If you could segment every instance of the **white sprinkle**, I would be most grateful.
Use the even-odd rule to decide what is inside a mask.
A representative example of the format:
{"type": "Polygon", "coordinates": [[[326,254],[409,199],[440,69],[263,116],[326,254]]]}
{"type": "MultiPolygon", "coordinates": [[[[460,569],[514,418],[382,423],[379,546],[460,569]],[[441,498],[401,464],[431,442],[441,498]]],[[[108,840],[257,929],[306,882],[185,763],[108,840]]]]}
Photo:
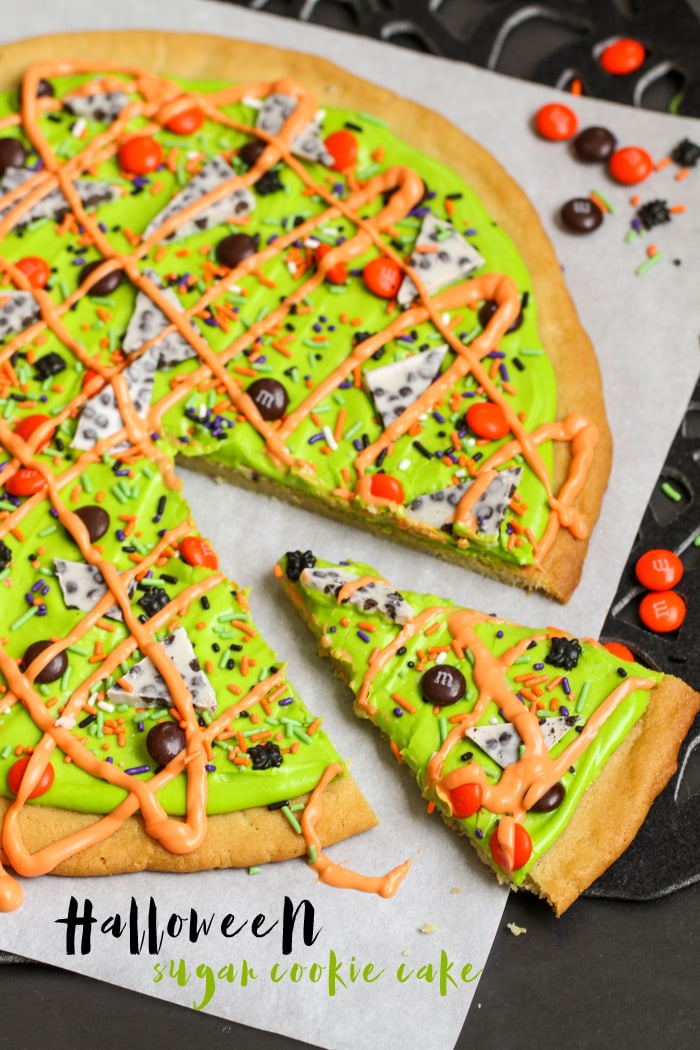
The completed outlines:
{"type": "Polygon", "coordinates": [[[324,435],[326,439],[328,446],[334,451],[338,449],[338,445],[331,431],[329,426],[325,425],[322,429],[324,435]]]}
{"type": "Polygon", "coordinates": [[[102,700],[97,702],[97,707],[104,711],[110,713],[115,710],[115,706],[106,700],[102,700]]]}
{"type": "Polygon", "coordinates": [[[466,476],[466,470],[463,468],[461,468],[455,472],[455,476],[459,478],[462,478],[466,476]]]}
{"type": "Polygon", "coordinates": [[[86,130],[87,126],[87,121],[81,117],[73,124],[71,129],[71,133],[73,137],[80,138],[86,130]]]}
{"type": "Polygon", "coordinates": [[[244,96],[242,100],[244,105],[245,105],[258,110],[262,109],[264,104],[263,100],[249,96],[244,96]]]}
{"type": "Polygon", "coordinates": [[[70,729],[74,728],[76,724],[76,719],[71,716],[59,716],[55,721],[55,726],[70,729]]]}
{"type": "Polygon", "coordinates": [[[407,458],[401,461],[398,465],[398,469],[404,471],[408,469],[411,465],[411,460],[407,458]]]}
{"type": "Polygon", "coordinates": [[[447,657],[447,653],[443,651],[438,654],[435,661],[438,664],[444,663],[447,657]]]}
{"type": "Polygon", "coordinates": [[[499,723],[499,719],[494,716],[492,716],[489,720],[489,724],[494,725],[500,724],[499,723]]]}
{"type": "Polygon", "coordinates": [[[317,238],[313,237],[309,237],[303,241],[304,245],[311,248],[315,249],[319,246],[320,242],[317,238]]]}

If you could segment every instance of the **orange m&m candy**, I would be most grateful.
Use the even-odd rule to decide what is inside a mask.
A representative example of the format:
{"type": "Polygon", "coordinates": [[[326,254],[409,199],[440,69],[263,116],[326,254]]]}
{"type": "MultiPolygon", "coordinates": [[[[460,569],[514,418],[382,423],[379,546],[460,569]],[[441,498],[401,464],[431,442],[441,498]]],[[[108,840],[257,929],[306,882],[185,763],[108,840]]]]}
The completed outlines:
{"type": "Polygon", "coordinates": [[[645,48],[640,42],[630,38],[622,38],[606,46],[601,53],[598,60],[600,65],[607,73],[618,76],[627,75],[637,70],[643,63],[646,56],[645,48]]]}
{"type": "Polygon", "coordinates": [[[181,542],[180,547],[183,559],[191,566],[199,566],[214,569],[218,568],[218,559],[216,554],[213,549],[207,541],[200,537],[192,536],[187,536],[181,542]]]}
{"type": "Polygon", "coordinates": [[[358,148],[358,142],[354,135],[348,130],[339,130],[329,135],[324,141],[324,145],[335,161],[331,170],[342,171],[353,166],[357,160],[358,148]]]}
{"type": "Polygon", "coordinates": [[[198,130],[204,122],[204,113],[197,107],[192,107],[178,113],[169,120],[165,126],[170,132],[184,136],[192,134],[198,130]]]}
{"type": "Polygon", "coordinates": [[[535,128],[542,137],[554,141],[564,141],[573,137],[578,127],[578,119],[576,115],[568,106],[558,103],[553,103],[540,107],[535,116],[535,128]]]}
{"type": "Polygon", "coordinates": [[[476,783],[466,783],[457,786],[450,793],[450,799],[453,811],[453,816],[460,819],[471,816],[477,812],[481,805],[483,796],[483,792],[480,784],[476,783]]]}
{"type": "Polygon", "coordinates": [[[498,827],[493,833],[489,843],[493,859],[505,872],[515,871],[524,866],[528,861],[532,853],[532,841],[528,832],[522,825],[515,823],[514,828],[514,840],[513,863],[509,866],[503,849],[498,839],[498,827]]]}
{"type": "Polygon", "coordinates": [[[29,256],[18,260],[15,264],[17,268],[25,275],[29,283],[32,288],[44,288],[47,284],[50,278],[50,268],[47,262],[41,257],[29,256]]]}
{"type": "Polygon", "coordinates": [[[160,143],[150,136],[144,135],[140,136],[136,135],[128,139],[119,147],[118,156],[119,164],[125,172],[138,175],[150,173],[158,168],[163,161],[163,152],[160,143]]]}
{"type": "MultiPolygon", "coordinates": [[[[43,414],[36,414],[23,418],[13,429],[15,434],[21,437],[24,441],[28,441],[34,432],[45,423],[50,422],[50,417],[43,414]]],[[[37,444],[37,451],[41,451],[48,444],[51,439],[51,433],[37,444]]]]}
{"type": "Polygon", "coordinates": [[[373,496],[379,499],[388,500],[395,503],[400,504],[404,503],[405,496],[403,487],[398,479],[389,474],[379,473],[372,476],[370,484],[370,491],[373,496]]]}
{"type": "MultiPolygon", "coordinates": [[[[347,272],[345,264],[340,262],[330,268],[325,274],[325,279],[334,284],[339,285],[344,284],[347,280],[347,272]]],[[[331,245],[326,244],[320,244],[315,252],[315,257],[317,265],[333,248],[331,245]]]]}
{"type": "Polygon", "coordinates": [[[5,487],[8,493],[16,497],[24,497],[36,494],[42,489],[45,483],[44,478],[40,471],[30,467],[20,468],[7,482],[5,487]]]}
{"type": "Polygon", "coordinates": [[[468,427],[479,437],[496,440],[505,436],[511,430],[503,409],[492,401],[474,403],[468,410],[465,417],[468,427]]]}
{"type": "Polygon", "coordinates": [[[607,642],[602,646],[610,653],[620,659],[632,662],[635,662],[636,658],[630,649],[622,643],[616,642],[607,642]]]}
{"type": "Polygon", "coordinates": [[[686,614],[686,605],[682,597],[674,591],[665,591],[661,592],[651,591],[640,601],[639,612],[640,618],[644,626],[656,633],[667,633],[678,629],[684,621],[686,614]]]}
{"type": "MultiPolygon", "coordinates": [[[[8,775],[8,785],[13,794],[17,795],[23,778],[30,761],[30,756],[24,756],[14,763],[10,769],[8,775]]],[[[35,798],[40,796],[47,792],[53,783],[54,779],[54,772],[52,764],[48,764],[42,774],[39,780],[30,794],[28,798],[35,798]]]]}
{"type": "Polygon", "coordinates": [[[393,299],[397,294],[403,278],[403,272],[399,264],[392,259],[383,257],[379,257],[372,260],[363,268],[363,279],[368,289],[378,297],[386,299],[393,299]]]}
{"type": "Polygon", "coordinates": [[[608,169],[611,176],[617,181],[625,185],[633,185],[641,182],[648,177],[653,168],[653,162],[648,152],[641,148],[632,146],[633,147],[624,147],[612,153],[608,161],[608,169]]]}
{"type": "Polygon", "coordinates": [[[681,579],[684,569],[681,559],[672,551],[665,549],[651,549],[643,554],[636,563],[635,570],[637,578],[643,586],[655,591],[663,591],[672,589],[681,579]]]}

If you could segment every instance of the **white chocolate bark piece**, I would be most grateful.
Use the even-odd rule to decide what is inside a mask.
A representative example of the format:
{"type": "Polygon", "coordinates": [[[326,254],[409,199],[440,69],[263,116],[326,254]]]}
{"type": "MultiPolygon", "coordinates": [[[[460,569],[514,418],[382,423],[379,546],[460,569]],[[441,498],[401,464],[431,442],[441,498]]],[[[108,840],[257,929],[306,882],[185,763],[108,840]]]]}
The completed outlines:
{"type": "MultiPolygon", "coordinates": [[[[506,510],[518,484],[522,472],[520,467],[513,467],[499,472],[493,479],[471,509],[472,516],[477,523],[477,533],[496,537],[506,510]]],[[[406,508],[406,516],[432,527],[440,529],[451,524],[454,520],[456,510],[462,498],[471,488],[473,480],[458,485],[416,497],[406,508]]]]}
{"type": "MultiPolygon", "coordinates": [[[[143,234],[145,240],[166,221],[174,216],[223,184],[235,178],[235,173],[223,158],[215,155],[188,183],[149,223],[143,234]]],[[[178,225],[177,230],[167,236],[165,240],[180,240],[202,231],[225,224],[229,218],[242,218],[248,215],[255,209],[256,203],[253,195],[246,187],[238,187],[200,211],[196,216],[178,225]]]]}
{"type": "Polygon", "coordinates": [[[38,304],[33,294],[27,291],[10,291],[0,290],[0,339],[4,339],[8,334],[15,334],[21,331],[40,320],[41,312],[38,304]]]}
{"type": "MultiPolygon", "coordinates": [[[[400,593],[387,584],[375,581],[354,589],[346,601],[365,612],[379,612],[393,622],[404,624],[413,617],[413,610],[400,593]]],[[[300,581],[302,585],[324,593],[337,595],[345,584],[354,582],[360,578],[351,572],[341,569],[325,569],[305,568],[301,574],[300,581]]]]}
{"type": "Polygon", "coordinates": [[[381,418],[385,428],[408,409],[434,382],[438,374],[447,350],[447,344],[422,351],[410,357],[363,372],[363,381],[373,399],[375,407],[381,418]]]}
{"type": "MultiPolygon", "coordinates": [[[[161,643],[163,650],[169,658],[191,694],[194,708],[213,713],[217,706],[216,695],[206,675],[201,668],[193,647],[185,629],[181,627],[172,634],[165,637],[161,643]]],[[[126,703],[132,706],[172,706],[173,700],[164,679],[150,658],[145,657],[129,669],[122,679],[131,689],[123,688],[118,685],[111,686],[107,694],[111,702],[126,703]]]]}
{"type": "MultiPolygon", "coordinates": [[[[54,565],[59,584],[67,607],[87,612],[91,611],[105,594],[108,588],[98,567],[87,563],[55,558],[54,565]]],[[[116,602],[104,615],[109,619],[123,620],[123,613],[116,602]]],[[[130,595],[135,587],[135,580],[129,587],[130,595]]]]}
{"type": "MultiPolygon", "coordinates": [[[[122,343],[122,349],[127,355],[135,352],[146,342],[155,338],[172,324],[146,293],[139,291],[136,298],[133,312],[122,343]]],[[[196,356],[195,352],[179,331],[172,331],[153,345],[158,353],[158,368],[169,368],[189,358],[196,356]]],[[[162,283],[156,271],[147,270],[144,274],[160,288],[164,298],[180,313],[183,309],[179,299],[170,288],[162,288],[162,283]]]]}
{"type": "MultiPolygon", "coordinates": [[[[430,296],[458,280],[463,280],[482,266],[484,260],[472,245],[446,220],[438,220],[431,212],[425,216],[409,264],[417,273],[430,296]]],[[[404,308],[410,304],[418,293],[415,285],[410,276],[405,276],[397,294],[397,303],[404,308]]]]}
{"type": "MultiPolygon", "coordinates": [[[[82,408],[75,434],[71,443],[71,447],[84,450],[93,448],[97,441],[112,435],[122,428],[124,424],[115,392],[111,384],[107,383],[98,393],[88,400],[82,408]]],[[[140,418],[145,419],[149,409],[159,354],[159,346],[155,345],[130,364],[121,374],[125,381],[129,390],[131,408],[140,418]]]]}
{"type": "MultiPolygon", "coordinates": [[[[28,210],[24,210],[13,224],[13,229],[20,229],[37,220],[47,218],[59,222],[68,211],[68,204],[60,188],[54,188],[28,210]]],[[[99,180],[87,180],[77,179],[72,182],[83,206],[88,209],[117,200],[121,196],[119,188],[99,180]]],[[[25,184],[36,173],[23,168],[8,168],[0,181],[0,197],[9,192],[25,184]]],[[[0,211],[1,218],[18,205],[17,200],[0,211]]]]}
{"type": "MultiPolygon", "coordinates": [[[[297,107],[297,100],[292,96],[281,92],[268,96],[259,112],[255,127],[271,135],[277,135],[287,120],[297,107]]],[[[318,115],[294,140],[291,146],[291,153],[305,160],[316,161],[330,167],[335,162],[320,137],[321,121],[318,115]]]]}
{"type": "MultiPolygon", "coordinates": [[[[514,763],[520,758],[520,748],[523,742],[515,726],[510,722],[493,725],[474,726],[466,731],[466,736],[487,754],[503,769],[514,763]]],[[[541,720],[539,724],[547,749],[550,750],[570,731],[577,720],[576,716],[557,716],[541,720]]]]}
{"type": "Polygon", "coordinates": [[[91,95],[76,95],[67,97],[63,99],[64,108],[73,115],[105,123],[110,123],[116,119],[129,101],[129,97],[124,92],[118,91],[99,92],[91,95]]]}

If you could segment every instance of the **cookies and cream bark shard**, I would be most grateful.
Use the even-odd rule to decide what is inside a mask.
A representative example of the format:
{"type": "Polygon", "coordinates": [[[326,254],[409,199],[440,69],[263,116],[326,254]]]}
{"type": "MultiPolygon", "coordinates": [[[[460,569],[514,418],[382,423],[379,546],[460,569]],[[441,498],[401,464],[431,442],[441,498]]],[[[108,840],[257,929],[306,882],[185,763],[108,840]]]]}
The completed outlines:
{"type": "MultiPolygon", "coordinates": [[[[331,506],[352,522],[380,528],[450,559],[565,600],[576,584],[608,472],[609,444],[595,360],[554,267],[543,234],[515,187],[504,178],[505,217],[492,218],[484,155],[453,129],[445,130],[444,156],[427,157],[371,113],[327,107],[303,82],[257,80],[245,85],[189,83],[130,68],[46,65],[29,72],[19,114],[10,95],[4,99],[5,193],[0,201],[8,292],[0,301],[0,322],[12,355],[41,340],[63,359],[64,406],[83,396],[81,368],[139,393],[135,413],[122,411],[110,389],[93,389],[78,405],[74,446],[82,449],[126,426],[133,440],[146,428],[162,451],[215,465],[219,475],[252,479],[297,499],[331,506]],[[124,278],[108,290],[79,266],[101,262],[124,278]],[[49,283],[33,288],[25,260],[40,257],[49,265],[49,283]],[[278,391],[279,412],[263,411],[254,384],[264,382],[278,391]],[[507,235],[510,199],[521,254],[507,235]],[[60,197],[61,210],[42,207],[60,197]]],[[[38,378],[21,356],[22,381],[38,378]]]]}
{"type": "Polygon", "coordinates": [[[468,838],[502,881],[537,892],[560,914],[629,844],[654,799],[675,768],[678,749],[700,705],[700,696],[680,681],[618,658],[592,639],[575,639],[553,628],[531,629],[460,606],[445,598],[395,589],[371,567],[357,562],[325,563],[308,551],[287,554],[276,569],[295,607],[355,694],[356,714],[370,719],[388,736],[394,756],[413,772],[427,802],[468,838]],[[397,621],[380,602],[370,609],[354,598],[374,586],[392,592],[410,614],[397,621]],[[318,587],[318,578],[342,576],[342,588],[318,587]]]}

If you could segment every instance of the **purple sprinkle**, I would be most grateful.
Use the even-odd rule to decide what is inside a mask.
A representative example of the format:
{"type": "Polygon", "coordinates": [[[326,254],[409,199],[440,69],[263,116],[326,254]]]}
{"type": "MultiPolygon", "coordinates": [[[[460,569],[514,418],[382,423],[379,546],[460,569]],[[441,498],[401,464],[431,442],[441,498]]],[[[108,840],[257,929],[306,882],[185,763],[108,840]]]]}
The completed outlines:
{"type": "Polygon", "coordinates": [[[108,756],[105,760],[109,763],[113,763],[114,760],[112,756],[108,756]]]}
{"type": "Polygon", "coordinates": [[[50,516],[57,519],[58,517],[58,513],[56,509],[52,507],[49,512],[50,516]]]}
{"type": "Polygon", "coordinates": [[[561,715],[565,717],[569,717],[569,709],[566,707],[562,705],[559,709],[561,715]]]}
{"type": "Polygon", "coordinates": [[[478,840],[483,838],[483,831],[480,827],[475,830],[475,836],[478,840]]]}
{"type": "Polygon", "coordinates": [[[509,382],[509,374],[507,368],[505,364],[501,364],[499,367],[499,371],[503,382],[509,382]]]}
{"type": "Polygon", "coordinates": [[[50,592],[50,587],[48,584],[44,584],[40,592],[42,596],[47,596],[50,592]]]}
{"type": "Polygon", "coordinates": [[[505,357],[505,352],[496,350],[491,350],[486,356],[490,358],[496,358],[501,359],[505,357]]]}
{"type": "Polygon", "coordinates": [[[496,633],[496,637],[498,638],[502,638],[504,636],[504,632],[502,630],[498,630],[496,633]]]}
{"type": "Polygon", "coordinates": [[[311,436],[308,440],[307,444],[314,444],[320,441],[324,440],[325,435],[321,432],[322,433],[317,433],[311,436]]]}
{"type": "Polygon", "coordinates": [[[328,632],[331,633],[336,633],[337,628],[335,626],[331,626],[328,628],[328,632]]]}
{"type": "Polygon", "coordinates": [[[117,469],[112,472],[118,477],[128,477],[131,472],[127,469],[117,469]]]}
{"type": "Polygon", "coordinates": [[[287,706],[293,703],[293,697],[287,697],[278,701],[278,706],[287,706]]]}
{"type": "Polygon", "coordinates": [[[41,578],[31,587],[31,594],[35,593],[40,590],[44,582],[41,578]]]}
{"type": "Polygon", "coordinates": [[[564,692],[567,696],[570,695],[571,689],[569,682],[566,676],[562,680],[561,684],[564,692]]]}
{"type": "Polygon", "coordinates": [[[634,217],[631,222],[631,226],[637,233],[641,233],[642,229],[642,225],[640,220],[636,217],[634,217]]]}
{"type": "Polygon", "coordinates": [[[544,669],[545,664],[541,662],[533,664],[533,669],[536,670],[540,671],[544,669]]]}
{"type": "Polygon", "coordinates": [[[144,730],[144,723],[140,721],[137,724],[137,728],[139,732],[143,732],[144,730]]]}
{"type": "Polygon", "coordinates": [[[84,265],[85,261],[85,256],[77,256],[72,261],[72,265],[76,266],[80,266],[84,265]]]}
{"type": "Polygon", "coordinates": [[[356,437],[353,441],[353,445],[355,449],[357,452],[361,452],[363,450],[363,446],[361,441],[357,438],[356,437]]]}
{"type": "Polygon", "coordinates": [[[25,593],[25,599],[30,606],[32,606],[34,601],[33,596],[32,594],[28,592],[29,593],[25,593]]]}
{"type": "Polygon", "coordinates": [[[142,765],[129,768],[123,771],[128,775],[136,775],[149,772],[151,768],[150,765],[142,765]]]}
{"type": "Polygon", "coordinates": [[[445,424],[445,419],[443,415],[437,411],[433,411],[433,418],[440,424],[445,424]]]}
{"type": "Polygon", "coordinates": [[[122,529],[118,529],[117,531],[116,529],[116,538],[117,538],[119,542],[123,542],[126,538],[125,534],[122,529]]]}
{"type": "Polygon", "coordinates": [[[398,718],[402,717],[403,713],[401,708],[400,707],[397,707],[393,708],[393,714],[398,718]]]}
{"type": "Polygon", "coordinates": [[[340,389],[348,389],[353,387],[354,385],[352,381],[347,380],[340,383],[339,386],[340,389]]]}
{"type": "Polygon", "coordinates": [[[464,230],[464,235],[467,236],[473,236],[477,235],[478,231],[476,228],[469,228],[464,230]]]}
{"type": "Polygon", "coordinates": [[[397,341],[400,341],[412,344],[415,342],[415,338],[409,334],[405,333],[397,336],[397,341]]]}
{"type": "Polygon", "coordinates": [[[214,765],[209,763],[205,765],[205,770],[208,772],[215,772],[217,767],[214,765]]]}
{"type": "Polygon", "coordinates": [[[371,641],[370,636],[365,632],[361,630],[357,630],[357,635],[363,642],[368,643],[371,641]]]}
{"type": "Polygon", "coordinates": [[[46,605],[43,604],[39,606],[38,605],[36,615],[41,617],[47,614],[47,609],[46,605]]]}

